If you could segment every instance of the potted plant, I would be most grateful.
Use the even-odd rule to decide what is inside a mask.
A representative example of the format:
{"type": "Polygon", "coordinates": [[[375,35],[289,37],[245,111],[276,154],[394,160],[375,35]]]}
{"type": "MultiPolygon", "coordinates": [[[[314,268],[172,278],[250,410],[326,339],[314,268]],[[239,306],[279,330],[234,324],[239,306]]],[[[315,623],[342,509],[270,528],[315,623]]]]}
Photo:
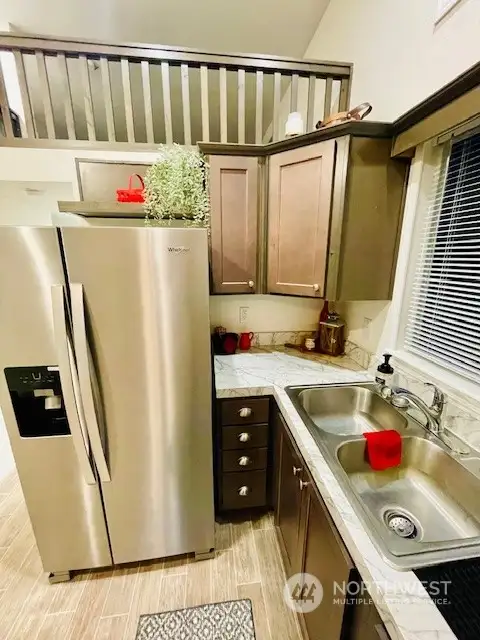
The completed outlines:
{"type": "Polygon", "coordinates": [[[147,171],[145,177],[145,211],[147,220],[152,218],[160,221],[180,219],[191,221],[195,225],[208,226],[210,213],[209,184],[209,169],[204,156],[197,148],[186,147],[176,144],[171,145],[161,145],[159,158],[147,171]]]}

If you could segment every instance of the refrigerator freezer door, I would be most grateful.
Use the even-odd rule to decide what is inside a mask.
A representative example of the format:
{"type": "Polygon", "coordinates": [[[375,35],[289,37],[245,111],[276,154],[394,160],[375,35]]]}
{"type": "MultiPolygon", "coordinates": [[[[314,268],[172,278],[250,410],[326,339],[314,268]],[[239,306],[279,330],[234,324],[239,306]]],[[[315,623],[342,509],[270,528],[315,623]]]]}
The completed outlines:
{"type": "Polygon", "coordinates": [[[214,518],[213,494],[211,400],[211,366],[209,326],[208,255],[207,232],[202,229],[127,228],[62,228],[70,286],[82,284],[88,340],[101,400],[96,402],[97,424],[106,424],[106,433],[100,433],[111,481],[101,483],[114,562],[119,563],[206,550],[212,547],[214,518]]]}
{"type": "MultiPolygon", "coordinates": [[[[31,367],[56,367],[59,363],[55,338],[52,299],[52,285],[63,285],[65,281],[57,233],[54,228],[15,227],[0,227],[0,253],[4,267],[0,271],[0,402],[44,569],[53,572],[104,566],[112,563],[99,487],[89,472],[92,468],[83,457],[83,467],[71,435],[21,437],[5,376],[4,368],[31,367]]],[[[62,398],[71,404],[67,409],[70,430],[73,434],[77,425],[70,424],[69,412],[72,408],[72,389],[64,389],[64,382],[73,372],[61,371],[62,398]]]]}

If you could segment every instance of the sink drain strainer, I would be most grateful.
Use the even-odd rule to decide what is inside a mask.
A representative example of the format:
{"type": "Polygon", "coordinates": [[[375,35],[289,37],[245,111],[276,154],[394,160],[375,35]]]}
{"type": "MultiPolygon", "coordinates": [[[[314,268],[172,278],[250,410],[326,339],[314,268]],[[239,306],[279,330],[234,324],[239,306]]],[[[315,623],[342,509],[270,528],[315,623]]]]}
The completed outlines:
{"type": "Polygon", "coordinates": [[[418,533],[416,525],[408,515],[402,512],[394,510],[389,510],[384,515],[384,520],[389,529],[402,538],[413,539],[417,537],[418,533]]]}

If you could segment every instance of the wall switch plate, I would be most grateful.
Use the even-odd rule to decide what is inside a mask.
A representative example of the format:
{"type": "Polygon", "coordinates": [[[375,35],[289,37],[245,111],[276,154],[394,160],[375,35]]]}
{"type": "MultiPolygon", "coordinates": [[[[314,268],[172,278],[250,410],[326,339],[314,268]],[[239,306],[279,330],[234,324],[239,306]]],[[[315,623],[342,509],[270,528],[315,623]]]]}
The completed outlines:
{"type": "Polygon", "coordinates": [[[240,306],[239,309],[239,321],[241,325],[243,325],[247,323],[249,307],[245,306],[240,306]]]}

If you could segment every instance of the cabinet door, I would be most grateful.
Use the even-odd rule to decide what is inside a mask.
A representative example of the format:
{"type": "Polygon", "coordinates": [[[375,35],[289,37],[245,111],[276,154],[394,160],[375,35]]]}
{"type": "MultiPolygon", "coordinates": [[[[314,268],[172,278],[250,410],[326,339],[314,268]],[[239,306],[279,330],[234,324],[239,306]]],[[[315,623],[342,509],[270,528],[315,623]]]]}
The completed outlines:
{"type": "Polygon", "coordinates": [[[270,293],[275,293],[317,297],[324,297],[326,273],[329,228],[335,149],[335,140],[329,140],[317,144],[276,154],[270,158],[269,204],[268,289],[270,293]]]}
{"type": "Polygon", "coordinates": [[[299,482],[302,469],[301,463],[290,442],[286,431],[287,427],[283,424],[283,419],[279,416],[283,426],[281,433],[279,475],[277,495],[276,523],[280,538],[287,576],[291,576],[300,571],[301,562],[300,529],[300,517],[302,509],[302,495],[299,482]]]}
{"type": "Polygon", "coordinates": [[[323,503],[311,487],[303,490],[308,492],[307,523],[306,522],[303,572],[312,574],[320,580],[323,588],[323,598],[321,604],[313,611],[303,616],[308,633],[309,640],[320,640],[324,638],[331,640],[340,640],[342,628],[345,604],[335,604],[334,599],[343,598],[341,593],[334,593],[334,582],[341,583],[348,582],[353,565],[330,517],[323,503]]]}
{"type": "MultiPolygon", "coordinates": [[[[350,632],[347,636],[348,640],[389,640],[389,636],[385,628],[378,612],[374,604],[366,602],[358,602],[354,607],[350,632]]],[[[359,599],[369,599],[360,595],[359,599]]]]}
{"type": "Polygon", "coordinates": [[[254,293],[256,284],[257,244],[258,159],[250,157],[211,156],[210,161],[211,216],[211,236],[213,283],[214,293],[254,293]]]}

